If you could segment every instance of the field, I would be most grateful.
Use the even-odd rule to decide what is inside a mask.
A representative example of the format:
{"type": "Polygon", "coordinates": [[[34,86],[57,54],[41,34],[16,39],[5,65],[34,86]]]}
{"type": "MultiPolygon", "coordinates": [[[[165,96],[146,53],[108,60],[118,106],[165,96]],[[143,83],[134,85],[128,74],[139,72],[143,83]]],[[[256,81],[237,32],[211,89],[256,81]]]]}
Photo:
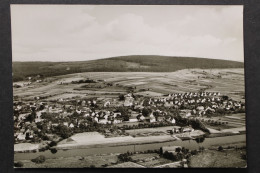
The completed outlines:
{"type": "Polygon", "coordinates": [[[98,167],[102,167],[112,165],[116,163],[117,163],[118,159],[116,154],[111,154],[107,155],[98,155],[81,157],[81,156],[72,157],[68,157],[64,158],[63,157],[51,159],[47,159],[44,163],[40,164],[38,164],[34,163],[29,160],[24,160],[20,161],[24,164],[24,167],[29,168],[73,168],[98,167]]]}
{"type": "Polygon", "coordinates": [[[201,90],[219,92],[228,96],[235,100],[244,101],[244,70],[242,69],[187,69],[174,72],[95,72],[78,73],[52,77],[46,78],[40,83],[33,82],[31,85],[18,88],[14,88],[14,96],[26,100],[32,100],[36,97],[40,97],[47,101],[55,101],[60,98],[64,99],[89,97],[104,98],[114,98],[119,96],[120,94],[129,92],[129,87],[133,87],[135,95],[150,96],[154,97],[172,93],[197,92],[201,90]],[[82,89],[82,86],[90,84],[72,84],[71,81],[76,81],[80,79],[85,79],[100,80],[91,87],[86,87],[82,89]],[[58,83],[62,81],[68,82],[62,85],[58,83]],[[218,75],[222,77],[215,77],[218,75]],[[106,84],[112,84],[112,86],[106,84]]]}
{"type": "Polygon", "coordinates": [[[247,166],[247,162],[241,158],[241,154],[247,152],[244,150],[237,150],[239,151],[233,150],[226,150],[222,151],[210,150],[206,150],[196,155],[191,157],[190,165],[188,165],[192,168],[220,168],[218,167],[225,168],[244,168],[247,166]]]}

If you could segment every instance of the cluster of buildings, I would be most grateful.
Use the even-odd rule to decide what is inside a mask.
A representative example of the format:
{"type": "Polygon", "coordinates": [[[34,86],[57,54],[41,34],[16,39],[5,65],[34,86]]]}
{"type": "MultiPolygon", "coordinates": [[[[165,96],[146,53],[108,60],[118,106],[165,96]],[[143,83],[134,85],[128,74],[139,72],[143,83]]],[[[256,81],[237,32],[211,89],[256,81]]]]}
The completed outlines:
{"type": "MultiPolygon", "coordinates": [[[[208,113],[214,114],[218,108],[227,111],[234,109],[240,109],[244,107],[243,103],[228,99],[223,98],[219,92],[203,92],[201,93],[180,93],[170,94],[164,97],[158,97],[150,98],[146,106],[143,101],[137,102],[132,94],[128,94],[124,96],[124,99],[119,107],[123,108],[125,112],[120,111],[116,106],[120,101],[116,100],[114,104],[112,100],[59,100],[54,104],[53,102],[39,102],[29,103],[15,102],[13,107],[15,124],[15,137],[18,140],[30,139],[34,137],[35,132],[39,131],[41,129],[37,129],[37,124],[43,124],[47,125],[47,129],[50,129],[61,124],[71,129],[78,128],[82,125],[87,126],[91,123],[106,124],[117,124],[131,122],[147,122],[152,123],[159,122],[163,122],[167,121],[175,125],[176,121],[173,116],[169,116],[169,111],[160,108],[165,107],[172,107],[177,110],[182,117],[192,117],[202,116],[208,113]],[[47,115],[50,114],[49,118],[43,117],[43,115],[47,115]],[[33,113],[33,118],[28,120],[28,116],[32,116],[33,113]],[[149,111],[145,113],[144,109],[149,109],[149,111]]],[[[175,129],[177,133],[180,131],[185,131],[185,129],[175,129]]]]}
{"type": "Polygon", "coordinates": [[[154,98],[150,98],[149,102],[148,104],[155,107],[159,106],[172,107],[177,108],[175,109],[180,109],[182,114],[188,117],[193,115],[198,116],[203,116],[206,114],[215,113],[217,109],[220,109],[226,111],[232,110],[241,109],[245,108],[245,104],[240,101],[235,101],[227,98],[223,98],[226,96],[222,96],[219,92],[207,92],[195,93],[189,92],[191,93],[180,93],[170,94],[166,97],[154,98]]]}

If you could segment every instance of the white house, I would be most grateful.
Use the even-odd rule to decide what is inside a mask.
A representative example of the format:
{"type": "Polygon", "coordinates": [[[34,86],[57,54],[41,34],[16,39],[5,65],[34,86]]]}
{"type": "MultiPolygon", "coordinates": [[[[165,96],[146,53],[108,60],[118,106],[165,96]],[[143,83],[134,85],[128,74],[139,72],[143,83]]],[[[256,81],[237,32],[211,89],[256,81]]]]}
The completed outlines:
{"type": "Polygon", "coordinates": [[[70,128],[74,128],[74,124],[72,122],[69,126],[70,128]]]}
{"type": "Polygon", "coordinates": [[[103,124],[107,124],[108,122],[108,120],[104,119],[100,119],[98,123],[103,124]]]}

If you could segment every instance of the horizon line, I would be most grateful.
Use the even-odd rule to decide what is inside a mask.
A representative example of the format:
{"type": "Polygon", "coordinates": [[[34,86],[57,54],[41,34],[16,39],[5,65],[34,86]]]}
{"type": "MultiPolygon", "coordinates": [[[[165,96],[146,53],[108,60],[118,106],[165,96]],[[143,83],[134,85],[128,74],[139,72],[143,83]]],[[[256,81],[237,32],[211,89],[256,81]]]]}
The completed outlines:
{"type": "Polygon", "coordinates": [[[159,55],[121,55],[119,56],[115,56],[103,58],[99,58],[87,60],[77,60],[61,61],[49,61],[35,60],[25,61],[27,60],[23,61],[13,61],[13,60],[12,58],[12,62],[51,62],[56,63],[61,62],[59,63],[74,62],[85,62],[90,61],[101,60],[113,58],[125,57],[132,56],[155,56],[164,57],[181,58],[194,58],[201,59],[216,60],[231,61],[235,62],[239,62],[244,63],[244,58],[243,61],[236,60],[220,59],[216,58],[202,57],[183,56],[175,56],[159,55]]]}

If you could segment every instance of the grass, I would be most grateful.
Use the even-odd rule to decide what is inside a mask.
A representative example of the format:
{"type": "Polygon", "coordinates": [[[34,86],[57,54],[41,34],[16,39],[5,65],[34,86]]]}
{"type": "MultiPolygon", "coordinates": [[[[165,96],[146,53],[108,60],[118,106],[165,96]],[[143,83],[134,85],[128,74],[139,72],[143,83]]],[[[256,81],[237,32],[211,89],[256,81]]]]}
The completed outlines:
{"type": "Polygon", "coordinates": [[[81,157],[81,156],[72,157],[68,157],[64,158],[63,157],[51,159],[47,159],[44,163],[40,164],[38,164],[34,163],[29,160],[21,160],[20,162],[24,163],[23,164],[23,168],[78,168],[97,167],[102,167],[112,165],[118,162],[117,156],[114,154],[110,155],[110,154],[106,155],[97,155],[81,157]]]}
{"type": "Polygon", "coordinates": [[[245,168],[247,164],[245,159],[244,161],[241,157],[241,153],[245,153],[247,151],[243,150],[237,150],[239,151],[233,150],[226,150],[222,151],[210,150],[206,150],[196,155],[191,157],[191,160],[189,166],[193,168],[245,168]]]}

